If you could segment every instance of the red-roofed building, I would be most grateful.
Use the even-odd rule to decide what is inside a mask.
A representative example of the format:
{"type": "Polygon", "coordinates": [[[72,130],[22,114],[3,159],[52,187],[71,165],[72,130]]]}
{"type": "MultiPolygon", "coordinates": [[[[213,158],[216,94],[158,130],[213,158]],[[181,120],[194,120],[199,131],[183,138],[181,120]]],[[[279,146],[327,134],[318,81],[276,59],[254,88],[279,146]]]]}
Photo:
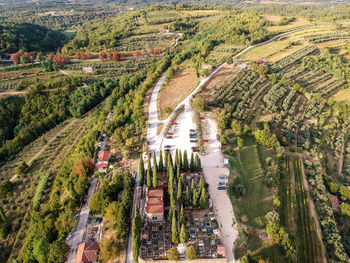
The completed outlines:
{"type": "Polygon", "coordinates": [[[217,245],[217,253],[220,257],[221,256],[225,257],[226,255],[226,250],[224,245],[217,245]]]}
{"type": "Polygon", "coordinates": [[[339,211],[339,202],[338,197],[334,195],[330,195],[330,199],[331,205],[333,211],[339,211]]]}
{"type": "Polygon", "coordinates": [[[259,65],[264,65],[266,62],[266,60],[264,59],[260,59],[255,62],[259,65]]]}
{"type": "Polygon", "coordinates": [[[164,217],[164,208],[163,193],[163,189],[157,188],[159,189],[152,189],[148,190],[147,194],[146,203],[146,213],[149,220],[154,221],[163,221],[164,217]]]}
{"type": "Polygon", "coordinates": [[[109,153],[104,151],[100,152],[99,152],[98,156],[97,165],[99,171],[102,172],[107,172],[108,167],[109,153]]]}
{"type": "Polygon", "coordinates": [[[97,263],[98,259],[98,250],[99,248],[97,243],[95,243],[85,242],[87,243],[83,243],[79,244],[77,251],[75,262],[76,263],[97,263]]]}

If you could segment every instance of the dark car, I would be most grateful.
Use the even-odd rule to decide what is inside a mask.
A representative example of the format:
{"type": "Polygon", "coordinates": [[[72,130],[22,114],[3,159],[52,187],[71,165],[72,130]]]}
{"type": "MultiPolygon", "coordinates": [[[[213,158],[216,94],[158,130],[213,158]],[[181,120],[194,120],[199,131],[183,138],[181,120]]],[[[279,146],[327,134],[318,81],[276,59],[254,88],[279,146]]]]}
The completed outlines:
{"type": "Polygon", "coordinates": [[[190,129],[191,134],[192,133],[196,132],[195,129],[190,129]]]}
{"type": "Polygon", "coordinates": [[[196,138],[198,136],[195,134],[190,134],[189,137],[192,138],[196,138]]]}
{"type": "Polygon", "coordinates": [[[199,149],[194,149],[193,152],[199,152],[199,149]]]}
{"type": "Polygon", "coordinates": [[[163,147],[168,149],[172,147],[169,145],[166,145],[163,147]]]}
{"type": "Polygon", "coordinates": [[[165,138],[170,139],[172,139],[172,137],[173,136],[169,135],[165,138]]]}
{"type": "Polygon", "coordinates": [[[190,140],[191,143],[197,143],[197,140],[190,140]]]}
{"type": "Polygon", "coordinates": [[[219,185],[218,190],[226,190],[226,186],[220,186],[219,185]]]}
{"type": "Polygon", "coordinates": [[[220,136],[221,135],[217,134],[217,140],[220,140],[220,136]]]}

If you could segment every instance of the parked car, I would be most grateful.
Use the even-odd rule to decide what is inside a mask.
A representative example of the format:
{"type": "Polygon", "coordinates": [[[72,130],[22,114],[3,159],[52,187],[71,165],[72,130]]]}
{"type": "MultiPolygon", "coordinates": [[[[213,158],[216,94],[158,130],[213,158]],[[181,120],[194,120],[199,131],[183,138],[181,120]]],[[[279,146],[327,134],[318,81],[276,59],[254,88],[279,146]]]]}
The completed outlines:
{"type": "Polygon", "coordinates": [[[206,139],[204,139],[203,142],[208,142],[208,140],[206,139]]]}
{"type": "Polygon", "coordinates": [[[220,179],[226,179],[228,177],[224,176],[219,176],[220,179]]]}
{"type": "Polygon", "coordinates": [[[173,135],[173,133],[172,132],[168,132],[167,136],[168,135],[173,135]]]}
{"type": "Polygon", "coordinates": [[[195,133],[197,131],[194,129],[190,129],[191,134],[192,133],[195,133]]]}
{"type": "Polygon", "coordinates": [[[226,186],[220,186],[219,185],[218,190],[226,190],[226,186]]]}
{"type": "Polygon", "coordinates": [[[73,234],[69,234],[66,239],[66,241],[69,241],[71,239],[72,235],[73,234]]]}
{"type": "Polygon", "coordinates": [[[169,145],[166,145],[163,147],[168,149],[172,147],[169,145]]]}
{"type": "Polygon", "coordinates": [[[150,127],[150,123],[148,121],[148,127],[150,127]]]}
{"type": "Polygon", "coordinates": [[[197,140],[190,140],[191,143],[197,143],[197,140]]]}
{"type": "Polygon", "coordinates": [[[220,140],[220,136],[221,135],[217,134],[217,140],[220,140]]]}
{"type": "Polygon", "coordinates": [[[204,120],[206,118],[204,117],[200,117],[201,120],[204,120]]]}
{"type": "Polygon", "coordinates": [[[173,122],[172,125],[177,125],[178,123],[177,122],[173,122]]]}
{"type": "Polygon", "coordinates": [[[165,138],[170,139],[172,138],[172,136],[168,136],[165,138]]]}
{"type": "Polygon", "coordinates": [[[225,182],[221,181],[219,182],[218,183],[219,186],[225,185],[225,182]]]}
{"type": "Polygon", "coordinates": [[[192,150],[196,150],[198,148],[196,147],[191,147],[192,150]]]}
{"type": "Polygon", "coordinates": [[[198,136],[195,134],[190,134],[189,137],[192,138],[196,138],[198,136]]]}
{"type": "Polygon", "coordinates": [[[193,152],[199,152],[199,149],[194,149],[193,152]]]}

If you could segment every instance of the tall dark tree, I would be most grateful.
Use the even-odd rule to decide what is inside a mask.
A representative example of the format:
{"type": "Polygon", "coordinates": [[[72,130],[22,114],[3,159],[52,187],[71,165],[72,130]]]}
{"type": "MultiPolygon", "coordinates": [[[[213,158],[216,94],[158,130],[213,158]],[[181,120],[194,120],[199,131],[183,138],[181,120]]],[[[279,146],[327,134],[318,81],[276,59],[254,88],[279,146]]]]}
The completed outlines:
{"type": "Polygon", "coordinates": [[[140,156],[139,165],[139,173],[140,185],[143,186],[144,182],[144,172],[145,174],[144,167],[144,163],[142,155],[140,156]]]}
{"type": "Polygon", "coordinates": [[[152,184],[151,179],[151,165],[150,158],[148,158],[147,174],[146,183],[147,187],[150,188],[152,184]]]}
{"type": "Polygon", "coordinates": [[[185,199],[186,203],[185,201],[186,206],[190,206],[192,202],[191,201],[191,196],[190,189],[188,186],[186,189],[186,197],[185,199]]]}
{"type": "Polygon", "coordinates": [[[195,170],[194,155],[192,151],[191,155],[190,170],[192,172],[196,171],[195,170]]]}
{"type": "Polygon", "coordinates": [[[199,203],[201,209],[207,209],[208,207],[208,200],[206,191],[204,187],[202,189],[200,198],[199,203]]]}
{"type": "Polygon", "coordinates": [[[185,219],[184,212],[183,204],[181,204],[180,213],[180,224],[185,224],[186,223],[185,219]]]}
{"type": "Polygon", "coordinates": [[[184,224],[181,224],[180,237],[180,243],[184,243],[183,244],[187,242],[188,238],[188,234],[186,228],[184,224]]]}
{"type": "Polygon", "coordinates": [[[153,188],[157,188],[157,171],[156,166],[153,166],[153,171],[152,184],[153,188]]]}
{"type": "Polygon", "coordinates": [[[169,155],[167,151],[165,149],[164,151],[164,159],[165,169],[168,170],[168,155],[169,155]]]}
{"type": "Polygon", "coordinates": [[[178,151],[179,157],[179,165],[182,170],[183,167],[182,154],[181,150],[178,151]]]}
{"type": "Polygon", "coordinates": [[[189,169],[189,166],[188,161],[187,152],[188,151],[184,150],[183,157],[183,169],[186,173],[189,169]]]}
{"type": "Polygon", "coordinates": [[[182,197],[183,189],[182,185],[181,178],[179,178],[177,186],[177,199],[179,203],[182,203],[182,197]]]}
{"type": "Polygon", "coordinates": [[[201,161],[198,155],[196,153],[195,160],[195,167],[197,172],[201,171],[201,161]]]}
{"type": "Polygon", "coordinates": [[[175,215],[173,215],[172,220],[171,238],[172,243],[177,244],[179,241],[179,237],[177,224],[176,220],[175,215]]]}
{"type": "Polygon", "coordinates": [[[163,171],[163,155],[161,149],[159,155],[159,160],[158,169],[161,174],[163,171]]]}
{"type": "Polygon", "coordinates": [[[155,169],[158,170],[156,158],[156,152],[153,152],[153,167],[157,168],[155,169]]]}

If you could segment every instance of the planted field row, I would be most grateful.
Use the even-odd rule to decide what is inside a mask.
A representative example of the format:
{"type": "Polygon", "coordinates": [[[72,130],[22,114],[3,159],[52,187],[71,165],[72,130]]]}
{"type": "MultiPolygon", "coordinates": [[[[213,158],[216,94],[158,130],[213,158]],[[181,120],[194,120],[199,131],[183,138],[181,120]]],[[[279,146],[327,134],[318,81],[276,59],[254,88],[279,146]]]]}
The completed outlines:
{"type": "MultiPolygon", "coordinates": [[[[296,197],[296,216],[298,239],[298,250],[298,262],[320,262],[321,258],[319,258],[320,252],[316,230],[315,222],[313,222],[310,215],[309,204],[309,200],[306,192],[303,185],[303,181],[300,164],[300,159],[296,157],[293,161],[293,166],[295,183],[296,197]]],[[[291,162],[290,158],[288,162],[291,162]]]]}
{"type": "Polygon", "coordinates": [[[345,85],[345,81],[341,80],[336,80],[332,79],[312,90],[313,93],[316,93],[323,97],[328,97],[332,95],[339,90],[345,85]]]}
{"type": "Polygon", "coordinates": [[[248,70],[241,70],[225,83],[221,85],[214,88],[211,92],[211,96],[209,100],[209,103],[215,105],[223,105],[226,103],[232,103],[236,97],[235,98],[235,93],[240,92],[248,87],[254,82],[256,81],[257,77],[252,71],[248,70]]]}
{"type": "Polygon", "coordinates": [[[89,62],[77,63],[67,64],[63,66],[64,69],[75,70],[80,70],[84,67],[92,67],[96,69],[105,68],[123,68],[127,69],[132,68],[136,68],[140,69],[143,68],[149,64],[153,63],[155,61],[152,59],[144,59],[140,60],[131,60],[116,62],[89,62]]]}
{"type": "Polygon", "coordinates": [[[292,65],[300,60],[305,56],[312,54],[318,51],[319,50],[317,47],[313,46],[306,46],[296,51],[291,54],[280,59],[273,63],[272,66],[273,71],[278,71],[283,69],[287,67],[292,65]]]}
{"type": "Polygon", "coordinates": [[[320,43],[335,40],[342,39],[346,39],[350,38],[350,35],[347,33],[330,33],[328,34],[317,34],[305,36],[305,39],[310,42],[313,43],[320,43]]]}
{"type": "Polygon", "coordinates": [[[272,87],[263,98],[263,100],[266,105],[265,112],[269,111],[269,110],[274,112],[278,110],[279,106],[278,107],[278,102],[284,98],[289,92],[289,90],[285,87],[279,84],[276,84],[272,86],[272,87]]]}

